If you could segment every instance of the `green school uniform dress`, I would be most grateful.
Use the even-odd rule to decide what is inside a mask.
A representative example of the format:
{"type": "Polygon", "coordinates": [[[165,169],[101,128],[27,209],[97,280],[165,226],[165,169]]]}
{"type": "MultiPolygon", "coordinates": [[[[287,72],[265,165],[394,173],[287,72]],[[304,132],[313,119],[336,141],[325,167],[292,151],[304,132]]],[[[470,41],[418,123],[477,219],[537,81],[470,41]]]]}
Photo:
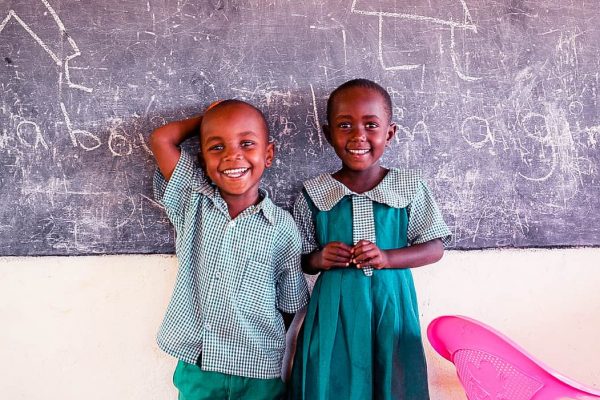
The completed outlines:
{"type": "MultiPolygon", "coordinates": [[[[392,399],[423,400],[429,398],[426,365],[422,343],[416,294],[410,269],[393,269],[375,270],[350,267],[323,271],[316,281],[303,326],[300,332],[292,372],[290,398],[313,400],[377,400],[392,399]]],[[[450,240],[450,233],[429,190],[417,171],[391,169],[380,183],[371,191],[361,194],[355,193],[329,175],[321,175],[306,182],[303,190],[294,207],[294,216],[300,230],[303,242],[303,253],[309,253],[333,241],[339,241],[352,245],[363,239],[373,241],[382,249],[395,249],[440,238],[445,244],[450,240]]]]}

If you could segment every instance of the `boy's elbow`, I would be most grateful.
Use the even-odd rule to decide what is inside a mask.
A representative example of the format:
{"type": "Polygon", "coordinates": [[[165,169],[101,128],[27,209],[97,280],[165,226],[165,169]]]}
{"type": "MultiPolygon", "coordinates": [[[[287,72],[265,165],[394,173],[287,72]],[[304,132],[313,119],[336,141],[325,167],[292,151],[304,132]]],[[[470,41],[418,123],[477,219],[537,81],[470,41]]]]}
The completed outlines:
{"type": "Polygon", "coordinates": [[[431,245],[431,251],[429,252],[430,256],[430,263],[435,263],[441,260],[443,256],[444,252],[444,245],[441,239],[436,239],[431,242],[430,247],[431,245]]]}

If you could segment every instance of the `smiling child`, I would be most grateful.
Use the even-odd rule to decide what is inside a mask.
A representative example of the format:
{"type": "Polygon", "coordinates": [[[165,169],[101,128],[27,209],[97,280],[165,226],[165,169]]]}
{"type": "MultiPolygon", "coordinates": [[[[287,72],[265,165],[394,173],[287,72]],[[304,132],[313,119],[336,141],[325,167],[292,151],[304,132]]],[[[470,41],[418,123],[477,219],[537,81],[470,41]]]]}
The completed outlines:
{"type": "Polygon", "coordinates": [[[345,83],[331,93],[327,107],[328,125],[324,126],[326,136],[342,163],[341,169],[332,174],[323,174],[307,181],[294,207],[294,216],[301,232],[303,243],[302,265],[306,273],[320,273],[315,285],[298,342],[292,373],[291,398],[313,400],[428,399],[427,372],[422,344],[415,290],[410,269],[435,262],[441,258],[450,233],[428,189],[418,171],[383,168],[379,161],[397,128],[392,121],[392,103],[389,95],[383,88],[372,81],[357,79],[345,83]]]}
{"type": "Polygon", "coordinates": [[[282,358],[284,354],[286,325],[294,313],[306,304],[308,295],[306,283],[300,267],[300,237],[292,217],[285,211],[273,204],[265,191],[259,188],[262,175],[273,161],[273,144],[269,143],[267,125],[262,113],[250,104],[236,100],[225,100],[209,108],[203,116],[171,123],[157,129],[151,134],[151,147],[158,166],[154,182],[155,198],[164,205],[166,212],[176,231],[176,251],[179,267],[173,294],[158,335],[160,349],[179,359],[173,379],[181,400],[245,398],[252,399],[279,399],[286,393],[281,377],[282,358]],[[180,144],[200,131],[199,168],[194,161],[195,157],[181,150],[180,144]]]}

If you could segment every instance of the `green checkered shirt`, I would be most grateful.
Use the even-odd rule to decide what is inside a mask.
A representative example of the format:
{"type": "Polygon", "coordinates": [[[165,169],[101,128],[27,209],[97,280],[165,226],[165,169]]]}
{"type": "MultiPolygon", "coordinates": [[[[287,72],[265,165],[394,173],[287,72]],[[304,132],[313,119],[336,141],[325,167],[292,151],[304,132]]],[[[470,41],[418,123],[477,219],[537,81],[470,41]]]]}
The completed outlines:
{"type": "Polygon", "coordinates": [[[203,370],[254,378],[268,379],[279,377],[285,346],[285,327],[280,311],[293,314],[308,302],[307,284],[300,267],[301,239],[291,215],[273,204],[263,189],[260,193],[263,199],[258,205],[249,207],[233,220],[229,217],[227,205],[220,195],[218,189],[207,181],[190,154],[183,151],[169,182],[157,171],[154,180],[155,197],[163,206],[176,231],[176,251],[179,267],[173,294],[157,338],[161,349],[179,359],[194,364],[201,353],[201,366],[203,370]]]}

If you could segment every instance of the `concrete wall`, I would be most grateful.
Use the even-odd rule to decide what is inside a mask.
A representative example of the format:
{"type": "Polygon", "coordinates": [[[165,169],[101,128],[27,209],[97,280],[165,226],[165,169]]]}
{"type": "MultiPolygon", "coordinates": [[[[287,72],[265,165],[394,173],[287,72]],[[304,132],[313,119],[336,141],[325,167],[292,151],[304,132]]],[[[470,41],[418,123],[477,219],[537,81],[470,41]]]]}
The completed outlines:
{"type": "MultiPolygon", "coordinates": [[[[157,349],[154,337],[172,290],[177,265],[174,256],[100,256],[96,257],[0,258],[0,398],[15,400],[60,399],[163,400],[177,398],[170,379],[176,362],[157,349]]],[[[531,250],[447,252],[443,260],[435,265],[415,270],[415,277],[420,298],[423,328],[433,318],[442,314],[464,314],[483,321],[502,331],[552,367],[575,379],[600,388],[600,343],[596,338],[600,329],[600,249],[571,249],[567,250],[531,250]]],[[[451,365],[434,354],[426,342],[430,371],[430,383],[433,400],[464,400],[451,365]]]]}

